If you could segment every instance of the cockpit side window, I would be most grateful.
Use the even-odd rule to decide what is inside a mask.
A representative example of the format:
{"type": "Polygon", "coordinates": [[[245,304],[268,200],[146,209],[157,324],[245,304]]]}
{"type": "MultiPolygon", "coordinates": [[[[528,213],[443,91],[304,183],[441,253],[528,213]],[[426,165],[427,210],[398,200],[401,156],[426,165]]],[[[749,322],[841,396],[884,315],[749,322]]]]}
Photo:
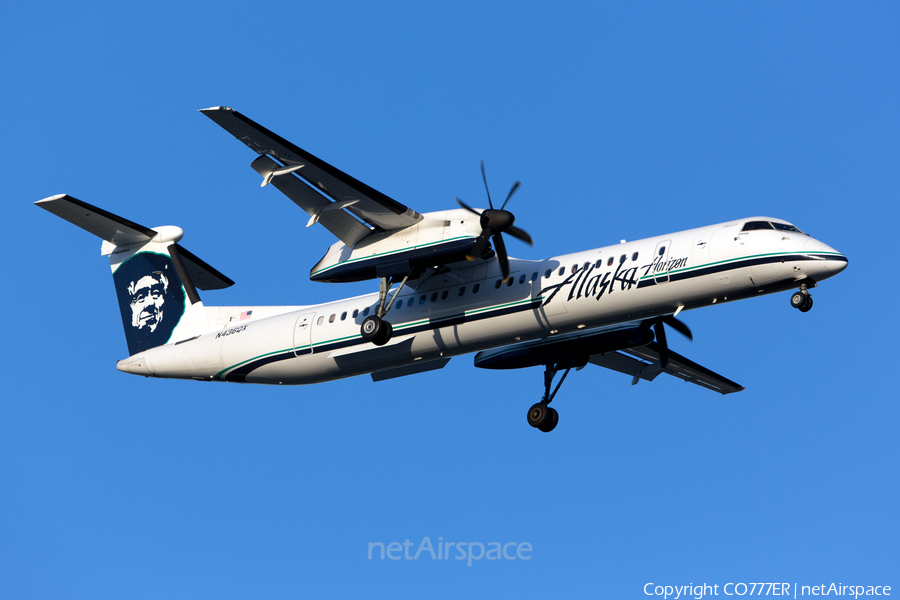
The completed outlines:
{"type": "Polygon", "coordinates": [[[772,224],[766,221],[752,221],[745,223],[741,231],[743,232],[757,230],[772,230],[773,228],[772,224]]]}
{"type": "Polygon", "coordinates": [[[773,222],[773,226],[774,226],[776,230],[803,234],[803,232],[794,226],[789,224],[773,222]]]}

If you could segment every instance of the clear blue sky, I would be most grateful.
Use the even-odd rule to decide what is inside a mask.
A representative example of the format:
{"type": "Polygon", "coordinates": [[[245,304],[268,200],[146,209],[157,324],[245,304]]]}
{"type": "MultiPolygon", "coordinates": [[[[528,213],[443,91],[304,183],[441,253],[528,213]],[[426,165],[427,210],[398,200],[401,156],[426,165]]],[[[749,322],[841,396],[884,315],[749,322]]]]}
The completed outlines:
{"type": "Polygon", "coordinates": [[[900,193],[900,10],[895,3],[606,3],[225,3],[19,3],[4,7],[0,25],[2,212],[7,250],[1,352],[6,373],[0,404],[0,598],[267,598],[429,596],[642,598],[644,583],[797,582],[900,586],[898,447],[896,226],[900,193]],[[108,267],[95,238],[31,205],[45,196],[64,192],[151,227],[172,223],[186,229],[185,246],[238,282],[231,289],[203,294],[206,304],[307,304],[373,291],[375,284],[331,285],[308,282],[308,270],[333,240],[273,188],[262,189],[249,164],[255,155],[195,110],[227,104],[420,212],[484,202],[478,162],[484,158],[496,196],[521,179],[512,207],[536,246],[507,243],[513,256],[537,258],[754,215],[783,217],[849,256],[850,268],[815,291],[816,306],[808,315],[790,309],[788,293],[683,314],[696,341],[673,340],[674,349],[748,388],[727,398],[668,377],[631,387],[627,377],[591,366],[569,377],[556,400],[561,424],[547,436],[526,426],[525,410],[541,396],[541,370],[483,372],[462,356],[440,371],[376,384],[367,377],[289,389],[144,379],[116,372],[115,361],[127,355],[108,267]],[[367,561],[369,542],[419,541],[529,542],[530,561],[367,561]]]}

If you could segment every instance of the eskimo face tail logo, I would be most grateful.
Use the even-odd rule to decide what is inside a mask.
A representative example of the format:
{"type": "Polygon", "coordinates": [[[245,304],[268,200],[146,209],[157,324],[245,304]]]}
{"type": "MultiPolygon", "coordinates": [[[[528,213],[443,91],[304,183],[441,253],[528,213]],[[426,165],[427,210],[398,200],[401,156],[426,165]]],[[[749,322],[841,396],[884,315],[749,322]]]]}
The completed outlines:
{"type": "Polygon", "coordinates": [[[136,282],[131,282],[128,287],[128,293],[131,297],[132,327],[139,329],[147,328],[152,334],[164,319],[163,311],[168,289],[168,279],[163,272],[155,272],[141,278],[136,282]]]}
{"type": "Polygon", "coordinates": [[[142,252],[133,256],[118,267],[113,276],[130,355],[167,343],[185,311],[185,295],[171,258],[167,255],[142,252]]]}

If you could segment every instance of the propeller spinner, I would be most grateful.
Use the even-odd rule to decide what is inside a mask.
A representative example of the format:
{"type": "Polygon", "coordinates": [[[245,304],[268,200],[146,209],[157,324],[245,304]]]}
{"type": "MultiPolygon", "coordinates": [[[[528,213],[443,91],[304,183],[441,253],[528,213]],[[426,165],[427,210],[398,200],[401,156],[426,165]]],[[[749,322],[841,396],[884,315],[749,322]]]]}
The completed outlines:
{"type": "Polygon", "coordinates": [[[505,200],[499,209],[494,209],[485,175],[484,162],[481,161],[481,170],[490,208],[485,210],[480,213],[457,197],[457,201],[462,207],[476,215],[480,215],[481,233],[467,256],[471,261],[482,256],[488,244],[489,239],[492,239],[501,268],[503,279],[507,279],[509,275],[509,263],[504,240],[501,234],[506,233],[533,246],[532,237],[523,230],[514,226],[515,216],[504,208],[520,185],[520,181],[516,181],[511,188],[505,200]]]}

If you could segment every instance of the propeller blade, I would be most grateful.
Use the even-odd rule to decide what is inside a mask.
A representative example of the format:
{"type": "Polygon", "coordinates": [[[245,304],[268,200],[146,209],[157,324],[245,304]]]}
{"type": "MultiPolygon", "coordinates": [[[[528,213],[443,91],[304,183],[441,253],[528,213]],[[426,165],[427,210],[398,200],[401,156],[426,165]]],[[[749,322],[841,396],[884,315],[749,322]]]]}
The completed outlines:
{"type": "Polygon", "coordinates": [[[490,232],[483,231],[476,240],[474,245],[467,255],[468,260],[475,260],[479,258],[483,255],[488,243],[490,232]]]}
{"type": "Polygon", "coordinates": [[[492,204],[491,197],[489,191],[487,182],[486,177],[484,165],[484,161],[482,159],[481,164],[481,171],[483,179],[489,202],[489,206],[492,210],[494,208],[492,204]]]}
{"type": "Polygon", "coordinates": [[[510,226],[505,232],[508,233],[512,236],[532,246],[533,246],[533,242],[531,237],[528,233],[521,229],[514,226],[510,226]]]}
{"type": "Polygon", "coordinates": [[[511,189],[506,199],[501,207],[501,210],[503,210],[508,202],[515,192],[520,186],[521,185],[520,181],[516,181],[511,188],[511,189]]]}
{"type": "Polygon", "coordinates": [[[689,327],[683,322],[673,316],[662,317],[662,322],[671,327],[692,341],[693,341],[692,333],[689,327]]]}
{"type": "Polygon", "coordinates": [[[492,238],[498,259],[500,263],[502,275],[504,282],[509,276],[509,264],[505,246],[502,236],[498,233],[493,236],[492,238]]]}
{"type": "Polygon", "coordinates": [[[465,203],[459,198],[457,197],[456,199],[459,205],[470,212],[474,214],[479,215],[481,214],[471,207],[465,203]]]}
{"type": "Polygon", "coordinates": [[[660,357],[660,363],[663,370],[668,366],[669,358],[669,354],[664,326],[662,320],[656,322],[653,326],[656,337],[657,344],[660,357]]]}

